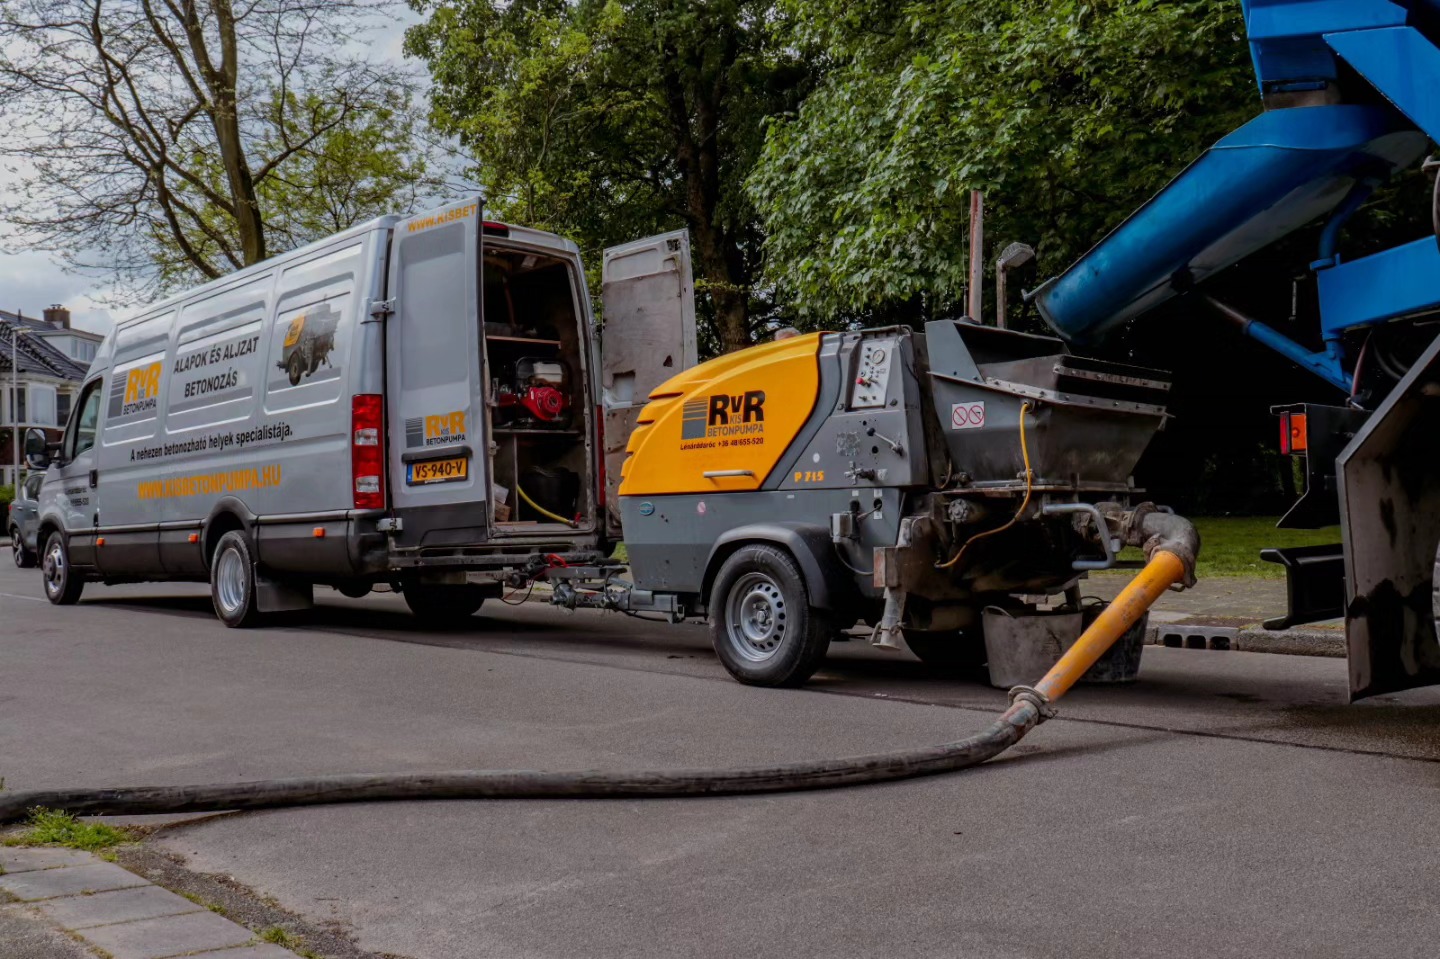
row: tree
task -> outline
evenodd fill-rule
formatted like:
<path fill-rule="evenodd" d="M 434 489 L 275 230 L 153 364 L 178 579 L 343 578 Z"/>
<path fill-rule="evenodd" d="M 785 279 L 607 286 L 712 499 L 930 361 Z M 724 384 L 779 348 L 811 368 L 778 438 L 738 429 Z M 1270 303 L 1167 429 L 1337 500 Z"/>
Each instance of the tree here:
<path fill-rule="evenodd" d="M 980 188 L 987 197 L 987 235 L 997 241 L 1023 240 L 1036 244 L 1042 272 L 1058 272 L 1178 171 L 1182 163 L 1260 109 L 1247 54 L 1239 3 L 1204 0 L 915 0 L 894 4 L 856 4 L 841 0 L 785 0 L 787 40 L 827 70 L 795 116 L 775 120 L 749 187 L 766 229 L 767 273 L 804 313 L 821 316 L 923 306 L 943 312 L 962 300 L 966 284 L 968 192 Z"/>
<path fill-rule="evenodd" d="M 771 0 L 716 0 L 704 4 L 678 0 L 409 0 L 429 18 L 407 34 L 407 51 L 425 60 L 433 78 L 433 122 L 443 132 L 456 135 L 474 156 L 493 213 L 575 237 L 593 260 L 602 246 L 681 225 L 691 230 L 701 293 L 709 298 L 721 350 L 732 350 L 751 343 L 757 318 L 769 308 L 759 277 L 760 235 L 744 182 L 762 146 L 764 118 L 794 107 L 803 93 L 806 70 L 769 29 L 775 15 Z"/>
<path fill-rule="evenodd" d="M 353 52 L 353 32 L 384 4 L 375 0 L 0 0 L 0 119 L 6 127 L 0 154 L 19 166 L 23 184 L 0 207 L 15 242 L 54 251 L 73 266 L 107 266 L 144 290 L 178 286 L 261 261 L 268 255 L 408 203 L 428 182 L 426 151 L 414 145 L 413 81 L 396 71 L 372 66 Z"/>

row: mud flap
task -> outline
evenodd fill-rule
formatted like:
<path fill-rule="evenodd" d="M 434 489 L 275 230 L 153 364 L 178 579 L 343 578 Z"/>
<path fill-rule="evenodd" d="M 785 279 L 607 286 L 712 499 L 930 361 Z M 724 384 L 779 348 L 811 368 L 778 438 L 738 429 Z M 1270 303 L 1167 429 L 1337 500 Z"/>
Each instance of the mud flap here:
<path fill-rule="evenodd" d="M 1346 620 L 1351 700 L 1440 682 L 1440 644 L 1437 640 L 1435 610 L 1435 570 L 1440 533 L 1440 340 L 1436 339 L 1341 454 L 1337 462 L 1346 576 Z"/>

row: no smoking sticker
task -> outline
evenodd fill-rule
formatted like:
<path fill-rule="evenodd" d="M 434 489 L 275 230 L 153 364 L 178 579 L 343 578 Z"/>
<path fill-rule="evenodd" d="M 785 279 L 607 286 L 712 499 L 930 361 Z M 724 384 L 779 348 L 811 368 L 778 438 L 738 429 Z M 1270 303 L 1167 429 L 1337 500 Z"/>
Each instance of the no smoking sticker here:
<path fill-rule="evenodd" d="M 951 420 L 951 426 L 952 430 L 978 429 L 984 426 L 986 416 L 985 401 L 952 405 Z"/>

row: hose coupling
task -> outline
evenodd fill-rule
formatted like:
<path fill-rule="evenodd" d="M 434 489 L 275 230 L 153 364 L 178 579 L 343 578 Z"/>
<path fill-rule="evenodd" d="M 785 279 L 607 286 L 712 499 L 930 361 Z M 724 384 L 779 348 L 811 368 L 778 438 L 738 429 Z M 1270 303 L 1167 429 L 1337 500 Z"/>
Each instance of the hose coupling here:
<path fill-rule="evenodd" d="M 1051 705 L 1048 696 L 1031 686 L 1017 685 L 1009 690 L 1008 695 L 1011 706 L 1003 718 L 1020 728 L 1024 732 L 1057 715 L 1057 710 Z"/>

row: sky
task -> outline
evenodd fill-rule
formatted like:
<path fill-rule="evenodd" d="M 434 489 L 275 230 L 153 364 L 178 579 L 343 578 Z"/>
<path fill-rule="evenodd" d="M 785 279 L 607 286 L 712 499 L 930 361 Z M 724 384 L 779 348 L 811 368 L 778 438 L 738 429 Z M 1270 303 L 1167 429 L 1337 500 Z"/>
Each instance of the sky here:
<path fill-rule="evenodd" d="M 139 307 L 117 309 L 104 304 L 109 286 L 104 277 L 90 272 L 83 274 L 68 272 L 44 253 L 0 253 L 0 310 L 38 317 L 50 304 L 59 304 L 71 309 L 73 326 L 100 333 L 108 333 L 116 319 L 122 319 Z M 401 46 L 405 27 L 421 19 L 410 10 L 402 8 L 382 27 L 374 31 L 368 43 L 371 58 L 379 62 L 402 62 Z M 0 189 L 7 189 L 15 179 L 0 170 Z"/>

